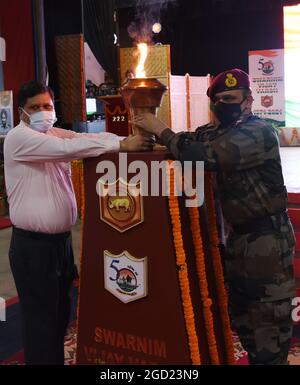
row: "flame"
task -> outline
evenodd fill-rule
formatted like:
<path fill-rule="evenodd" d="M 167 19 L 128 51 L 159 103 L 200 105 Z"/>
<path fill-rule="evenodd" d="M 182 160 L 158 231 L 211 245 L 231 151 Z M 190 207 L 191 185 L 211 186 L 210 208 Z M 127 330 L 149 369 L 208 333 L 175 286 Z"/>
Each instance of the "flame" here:
<path fill-rule="evenodd" d="M 138 65 L 136 68 L 136 72 L 135 74 L 136 78 L 145 78 L 146 76 L 144 66 L 148 53 L 148 47 L 146 43 L 140 43 L 138 44 L 139 56 L 140 56 Z"/>

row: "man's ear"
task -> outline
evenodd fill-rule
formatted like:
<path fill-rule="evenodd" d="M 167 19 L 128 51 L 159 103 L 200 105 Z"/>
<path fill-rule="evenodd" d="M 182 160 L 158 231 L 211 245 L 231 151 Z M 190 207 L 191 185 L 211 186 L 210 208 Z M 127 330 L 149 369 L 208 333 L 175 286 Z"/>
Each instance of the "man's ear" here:
<path fill-rule="evenodd" d="M 18 107 L 18 111 L 20 120 L 22 120 L 26 123 L 27 123 L 29 119 L 28 119 L 27 115 L 26 115 L 21 107 Z"/>

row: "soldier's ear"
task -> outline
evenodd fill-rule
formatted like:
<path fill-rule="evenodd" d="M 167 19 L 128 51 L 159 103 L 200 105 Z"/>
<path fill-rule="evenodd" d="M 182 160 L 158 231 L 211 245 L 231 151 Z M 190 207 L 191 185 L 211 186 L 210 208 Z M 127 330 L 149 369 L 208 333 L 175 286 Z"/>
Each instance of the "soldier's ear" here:
<path fill-rule="evenodd" d="M 248 106 L 251 106 L 254 100 L 251 94 L 247 96 L 246 99 L 245 99 Z"/>
<path fill-rule="evenodd" d="M 216 107 L 212 100 L 210 100 L 210 105 L 209 103 L 210 112 L 211 110 L 214 114 L 216 110 Z"/>

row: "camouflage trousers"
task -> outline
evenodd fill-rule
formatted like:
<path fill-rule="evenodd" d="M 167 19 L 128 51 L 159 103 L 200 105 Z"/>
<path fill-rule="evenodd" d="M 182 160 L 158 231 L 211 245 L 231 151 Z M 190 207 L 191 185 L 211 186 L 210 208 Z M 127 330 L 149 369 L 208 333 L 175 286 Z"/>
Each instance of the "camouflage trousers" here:
<path fill-rule="evenodd" d="M 293 230 L 289 220 L 277 227 L 267 231 L 244 234 L 230 233 L 226 244 L 225 270 L 229 294 L 229 310 L 232 322 L 232 328 L 237 331 L 242 344 L 248 355 L 250 364 L 262 364 L 267 365 L 286 364 L 292 332 L 292 320 L 291 316 L 292 308 L 291 302 L 295 294 L 294 263 L 293 263 L 295 240 Z"/>

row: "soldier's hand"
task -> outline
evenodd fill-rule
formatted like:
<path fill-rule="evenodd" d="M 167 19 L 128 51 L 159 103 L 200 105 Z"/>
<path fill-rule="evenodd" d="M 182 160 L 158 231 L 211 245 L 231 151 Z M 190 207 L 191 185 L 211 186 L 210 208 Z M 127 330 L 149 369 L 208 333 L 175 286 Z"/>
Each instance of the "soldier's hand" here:
<path fill-rule="evenodd" d="M 154 142 L 153 138 L 152 138 L 148 136 L 144 136 L 140 134 L 135 134 L 137 135 L 130 135 L 125 139 L 120 142 L 120 151 L 130 152 L 133 151 L 147 151 L 152 150 L 155 142 Z"/>
<path fill-rule="evenodd" d="M 168 128 L 168 126 L 156 117 L 154 114 L 150 113 L 144 113 L 139 115 L 138 115 L 133 118 L 132 123 L 136 126 L 143 129 L 148 132 L 154 134 L 158 136 L 160 136 L 160 135 L 164 129 Z"/>

